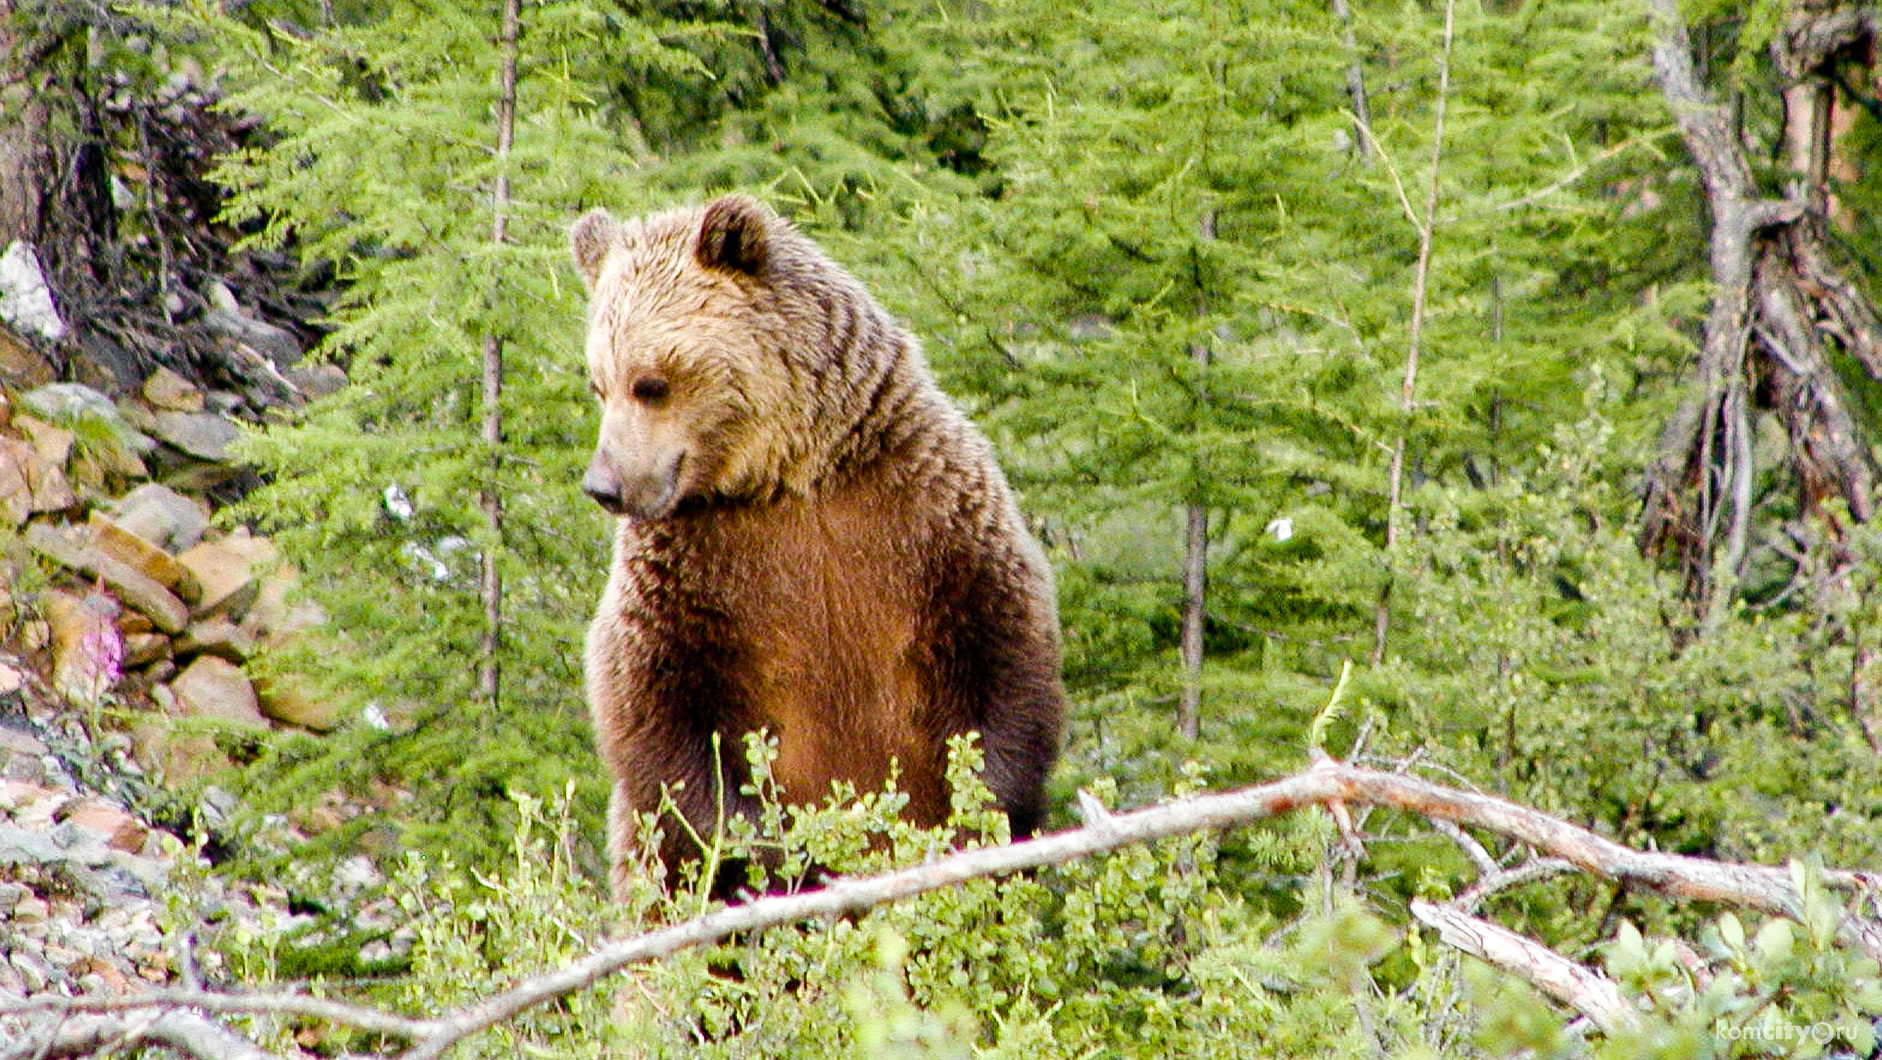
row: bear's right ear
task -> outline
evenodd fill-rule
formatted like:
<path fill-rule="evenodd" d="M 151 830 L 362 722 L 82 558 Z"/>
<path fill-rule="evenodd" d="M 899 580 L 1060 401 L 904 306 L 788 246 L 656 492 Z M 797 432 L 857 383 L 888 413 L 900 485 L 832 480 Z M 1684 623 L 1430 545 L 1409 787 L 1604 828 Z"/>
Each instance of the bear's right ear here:
<path fill-rule="evenodd" d="M 592 288 L 609 250 L 621 241 L 622 226 L 604 208 L 596 208 L 583 215 L 570 229 L 570 246 L 574 261 L 586 284 Z"/>
<path fill-rule="evenodd" d="M 769 255 L 770 232 L 775 216 L 768 207 L 752 197 L 741 195 L 728 195 L 706 205 L 695 247 L 695 258 L 702 266 L 756 276 L 765 268 Z"/>

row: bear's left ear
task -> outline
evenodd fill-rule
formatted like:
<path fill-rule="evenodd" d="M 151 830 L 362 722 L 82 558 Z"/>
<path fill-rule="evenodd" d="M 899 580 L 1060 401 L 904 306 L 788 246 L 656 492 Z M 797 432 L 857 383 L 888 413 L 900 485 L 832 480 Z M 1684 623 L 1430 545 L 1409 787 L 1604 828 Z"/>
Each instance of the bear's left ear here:
<path fill-rule="evenodd" d="M 572 256 L 586 284 L 592 288 L 609 250 L 621 240 L 622 226 L 605 209 L 596 208 L 583 215 L 570 229 L 570 244 Z"/>
<path fill-rule="evenodd" d="M 695 248 L 695 258 L 702 266 L 756 276 L 765 268 L 769 255 L 770 232 L 776 217 L 769 208 L 754 198 L 742 195 L 730 195 L 711 202 L 704 210 Z"/>

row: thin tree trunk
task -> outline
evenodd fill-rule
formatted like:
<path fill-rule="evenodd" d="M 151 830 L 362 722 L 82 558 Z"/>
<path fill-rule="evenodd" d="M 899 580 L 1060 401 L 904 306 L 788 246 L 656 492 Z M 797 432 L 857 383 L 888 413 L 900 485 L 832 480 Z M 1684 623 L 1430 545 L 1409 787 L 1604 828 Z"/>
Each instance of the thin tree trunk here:
<path fill-rule="evenodd" d="M 488 453 L 489 482 L 480 497 L 489 539 L 483 554 L 481 591 L 485 622 L 480 673 L 480 693 L 492 710 L 500 703 L 500 649 L 502 637 L 502 583 L 499 565 L 503 527 L 503 511 L 498 489 L 501 467 L 502 420 L 503 336 L 493 333 L 484 339 L 482 365 L 482 438 Z M 507 165 L 513 143 L 520 22 L 520 0 L 504 0 L 501 31 L 501 71 L 496 113 L 497 135 L 491 242 L 497 247 L 506 244 L 510 205 L 510 186 Z"/>
<path fill-rule="evenodd" d="M 1193 501 L 1186 507 L 1186 543 L 1183 575 L 1184 601 L 1180 640 L 1184 677 L 1179 714 L 1179 734 L 1188 739 L 1197 739 L 1200 731 L 1201 679 L 1203 658 L 1203 635 L 1206 616 L 1206 572 L 1208 540 L 1206 507 Z M 1199 346 L 1197 357 L 1199 364 L 1207 365 L 1207 348 Z"/>
<path fill-rule="evenodd" d="M 1411 314 L 1408 329 L 1407 352 L 1401 383 L 1399 431 L 1392 450 L 1388 474 L 1388 508 L 1386 513 L 1385 550 L 1389 563 L 1394 559 L 1400 535 L 1400 511 L 1402 503 L 1406 438 L 1416 401 L 1416 389 L 1422 351 L 1422 337 L 1441 188 L 1441 171 L 1454 33 L 1455 0 L 1446 1 L 1428 181 L 1422 218 L 1413 218 L 1419 233 L 1419 248 L 1413 276 Z M 1389 574 L 1376 608 L 1371 663 L 1375 666 L 1383 664 L 1389 634 L 1391 581 Z"/>
<path fill-rule="evenodd" d="M 1373 146 L 1368 100 L 1363 75 L 1363 67 L 1354 29 L 1351 11 L 1347 0 L 1331 0 L 1332 10 L 1340 24 L 1343 45 L 1348 56 L 1349 63 L 1346 74 L 1346 88 L 1353 111 L 1355 130 L 1355 153 L 1362 163 L 1370 160 Z"/>
<path fill-rule="evenodd" d="M 1180 649 L 1183 672 L 1183 683 L 1179 705 L 1178 732 L 1185 739 L 1199 738 L 1207 590 L 1208 518 L 1206 506 L 1199 497 L 1192 497 L 1185 510 L 1186 529 L 1183 574 L 1184 605 L 1180 630 Z M 1206 378 L 1211 359 L 1209 342 L 1200 341 L 1192 344 L 1191 353 L 1197 366 L 1199 403 L 1207 400 Z M 1204 212 L 1199 229 L 1199 238 L 1204 241 L 1214 240 L 1216 233 L 1216 216 L 1212 208 Z M 1199 270 L 1197 309 L 1199 317 L 1205 315 L 1208 308 Z M 1198 483 L 1202 476 L 1198 467 Z"/>

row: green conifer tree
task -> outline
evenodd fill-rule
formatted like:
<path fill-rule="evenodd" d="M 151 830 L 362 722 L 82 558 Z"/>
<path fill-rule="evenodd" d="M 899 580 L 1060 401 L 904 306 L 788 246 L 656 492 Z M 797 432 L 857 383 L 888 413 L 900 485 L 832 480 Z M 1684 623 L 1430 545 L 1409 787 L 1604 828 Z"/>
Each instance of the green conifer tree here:
<path fill-rule="evenodd" d="M 1418 533 L 1417 492 L 1429 481 L 1496 480 L 1581 407 L 1575 372 L 1589 361 L 1613 363 L 1623 376 L 1660 370 L 1672 336 L 1632 300 L 1643 280 L 1628 271 L 1656 252 L 1605 189 L 1650 155 L 1664 128 L 1644 93 L 1645 60 L 1615 67 L 1611 55 L 1640 41 L 1640 23 L 1596 2 L 1503 10 L 1461 6 L 1447 44 L 1444 8 L 1361 5 L 1350 12 L 1359 83 L 1373 86 L 1367 125 L 1353 120 L 1352 58 L 1339 17 L 1324 5 L 1299 3 L 1103 5 L 1070 13 L 1024 0 L 963 8 L 928 29 L 944 42 L 921 84 L 938 110 L 971 106 L 986 135 L 975 195 L 925 198 L 911 208 L 913 287 L 943 368 L 980 393 L 1033 509 L 1068 556 L 1062 594 L 1074 685 L 1085 699 L 1080 741 L 1104 769 L 1134 763 L 1178 726 L 1185 554 L 1195 555 L 1194 511 L 1208 516 L 1204 746 L 1209 757 L 1262 771 L 1289 757 L 1343 660 L 1369 655 L 1379 594 L 1391 576 L 1386 549 L 1394 450 L 1402 446 L 1406 533 Z M 1404 390 L 1413 306 L 1422 303 L 1421 364 L 1409 402 Z M 1444 144 L 1435 146 L 1442 65 L 1450 65 Z M 1392 645 L 1416 660 L 1418 630 Z"/>
<path fill-rule="evenodd" d="M 505 43 L 502 5 L 396 5 L 292 33 L 283 19 L 319 20 L 315 12 L 149 12 L 228 68 L 229 105 L 261 116 L 271 139 L 225 165 L 233 218 L 256 227 L 262 240 L 292 239 L 307 260 L 334 263 L 344 289 L 323 354 L 348 367 L 352 385 L 291 421 L 254 434 L 246 451 L 270 481 L 241 510 L 274 533 L 331 619 L 300 655 L 271 661 L 313 679 L 356 720 L 337 737 L 279 741 L 252 775 L 266 790 L 260 806 L 273 810 L 339 784 L 362 793 L 380 778 L 417 796 L 402 812 L 408 843 L 496 848 L 508 809 L 504 788 L 547 793 L 577 775 L 594 825 L 603 790 L 581 698 L 580 641 L 605 576 L 609 523 L 576 489 L 595 429 L 579 350 L 583 302 L 566 259 L 565 224 L 594 204 L 632 215 L 735 186 L 756 187 L 816 225 L 861 226 L 870 212 L 866 193 L 929 154 L 923 118 L 897 103 L 885 56 L 857 15 L 842 5 L 632 4 L 609 10 L 553 1 L 524 3 L 513 48 Z M 513 133 L 502 147 L 506 64 L 514 65 Z M 363 817 L 336 840 L 372 825 Z"/>
<path fill-rule="evenodd" d="M 583 777 L 591 813 L 601 797 L 597 771 L 574 768 L 591 760 L 578 676 L 582 629 L 605 572 L 606 522 L 577 492 L 583 455 L 592 442 L 581 362 L 579 287 L 566 272 L 566 219 L 598 201 L 632 209 L 650 198 L 623 177 L 632 169 L 597 105 L 623 67 L 676 77 L 699 68 L 691 55 L 660 42 L 664 21 L 615 19 L 580 3 L 525 4 L 513 54 L 492 45 L 503 27 L 501 6 L 394 7 L 375 17 L 329 25 L 303 36 L 197 11 L 197 25 L 231 73 L 230 105 L 264 116 L 274 140 L 225 164 L 234 218 L 259 225 L 262 239 L 292 238 L 307 259 L 335 263 L 344 289 L 323 354 L 347 366 L 352 385 L 293 420 L 252 434 L 246 451 L 270 481 L 242 509 L 278 537 L 331 618 L 299 657 L 280 660 L 345 705 L 356 723 L 328 742 L 286 741 L 265 776 L 286 801 L 342 783 L 361 791 L 379 777 L 419 795 L 414 842 L 490 840 L 506 789 L 556 791 L 571 772 Z M 501 148 L 505 63 L 513 64 L 513 137 Z M 498 578 L 508 601 L 499 614 L 490 587 Z"/>

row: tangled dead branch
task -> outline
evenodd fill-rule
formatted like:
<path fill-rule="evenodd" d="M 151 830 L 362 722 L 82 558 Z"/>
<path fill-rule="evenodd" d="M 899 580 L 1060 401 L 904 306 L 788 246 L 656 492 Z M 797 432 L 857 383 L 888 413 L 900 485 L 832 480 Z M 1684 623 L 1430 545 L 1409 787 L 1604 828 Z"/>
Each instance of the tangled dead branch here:
<path fill-rule="evenodd" d="M 1663 95 L 1701 179 L 1712 217 L 1708 252 L 1713 295 L 1698 350 L 1694 394 L 1670 420 L 1646 479 L 1642 546 L 1678 558 L 1693 599 L 1708 607 L 1725 571 L 1731 581 L 1745 574 L 1752 536 L 1755 413 L 1768 412 L 1783 425 L 1800 514 L 1819 516 L 1831 542 L 1845 533 L 1828 501 L 1840 501 L 1850 518 L 1865 523 L 1874 514 L 1877 467 L 1848 397 L 1831 364 L 1834 354 L 1846 355 L 1873 379 L 1882 380 L 1882 333 L 1874 306 L 1834 261 L 1829 223 L 1827 104 L 1833 85 L 1825 64 L 1874 27 L 1875 17 L 1806 16 L 1772 43 L 1774 60 L 1816 103 L 1787 108 L 1788 163 L 1797 176 L 1780 198 L 1759 190 L 1733 110 L 1708 92 L 1695 68 L 1689 35 L 1675 0 L 1649 0 L 1654 25 L 1653 64 Z"/>

